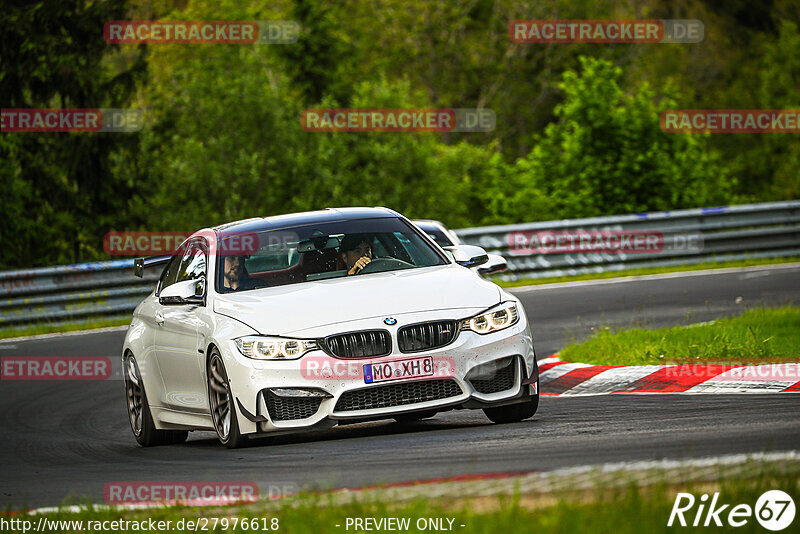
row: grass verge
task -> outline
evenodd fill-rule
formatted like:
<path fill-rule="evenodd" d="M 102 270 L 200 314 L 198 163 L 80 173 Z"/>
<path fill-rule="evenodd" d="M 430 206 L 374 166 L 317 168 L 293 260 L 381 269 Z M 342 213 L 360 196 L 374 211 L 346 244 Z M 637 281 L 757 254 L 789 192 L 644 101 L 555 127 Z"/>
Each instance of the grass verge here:
<path fill-rule="evenodd" d="M 264 501 L 255 504 L 212 508 L 169 507 L 146 510 L 86 510 L 76 513 L 62 511 L 43 515 L 49 532 L 75 532 L 79 531 L 128 532 L 137 530 L 116 528 L 110 521 L 163 521 L 161 532 L 205 531 L 212 532 L 247 532 L 276 530 L 280 532 L 317 534 L 363 532 L 353 527 L 354 518 L 397 519 L 408 521 L 409 528 L 396 530 L 408 532 L 428 532 L 433 521 L 445 528 L 438 529 L 465 533 L 580 533 L 607 532 L 639 534 L 693 530 L 691 526 L 685 529 L 667 524 L 678 493 L 692 493 L 696 499 L 695 506 L 684 514 L 689 526 L 694 521 L 702 494 L 711 496 L 718 491 L 718 505 L 729 505 L 720 518 L 724 526 L 729 511 L 736 505 L 744 504 L 754 509 L 759 497 L 767 491 L 779 489 L 789 494 L 796 502 L 800 502 L 800 486 L 796 463 L 771 461 L 740 464 L 736 466 L 717 466 L 714 476 L 698 477 L 695 470 L 679 469 L 683 480 L 666 470 L 649 474 L 644 483 L 641 470 L 619 473 L 612 483 L 597 470 L 596 475 L 604 481 L 574 485 L 574 477 L 563 480 L 560 489 L 553 490 L 546 474 L 540 474 L 526 490 L 487 494 L 461 498 L 457 488 L 434 498 L 439 489 L 409 500 L 397 500 L 383 494 L 361 499 L 357 493 L 336 499 L 334 494 L 301 497 L 279 503 Z M 765 532 L 753 515 L 740 528 L 710 526 L 712 532 Z M 34 530 L 40 515 L 3 515 L 5 532 L 24 532 L 8 523 L 9 518 L 32 522 L 28 525 Z"/>
<path fill-rule="evenodd" d="M 644 365 L 674 363 L 737 363 L 742 364 L 759 363 L 800 362 L 800 307 L 785 307 L 775 309 L 762 308 L 750 310 L 738 317 L 728 318 L 693 325 L 656 329 L 639 328 L 616 330 L 607 327 L 599 329 L 593 337 L 583 342 L 569 345 L 560 352 L 561 359 L 566 361 L 607 365 Z"/>
<path fill-rule="evenodd" d="M 723 262 L 711 262 L 692 265 L 665 267 L 640 268 L 627 270 L 597 273 L 590 273 L 573 276 L 566 276 L 506 281 L 495 279 L 491 280 L 502 287 L 507 288 L 565 282 L 615 278 L 646 275 L 679 272 L 698 271 L 723 268 L 732 268 L 800 262 L 800 257 L 769 258 Z"/>

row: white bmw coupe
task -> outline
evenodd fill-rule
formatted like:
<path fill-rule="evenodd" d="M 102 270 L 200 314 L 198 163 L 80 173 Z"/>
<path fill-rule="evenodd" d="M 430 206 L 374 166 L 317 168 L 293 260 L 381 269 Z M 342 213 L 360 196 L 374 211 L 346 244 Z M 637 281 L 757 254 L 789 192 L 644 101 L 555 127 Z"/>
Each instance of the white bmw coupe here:
<path fill-rule="evenodd" d="M 160 265 L 163 270 L 155 288 L 136 308 L 123 347 L 126 397 L 130 422 L 136 440 L 143 446 L 183 442 L 190 430 L 214 430 L 222 444 L 231 448 L 243 445 L 250 436 L 324 428 L 339 424 L 384 419 L 408 422 L 453 409 L 482 409 L 492 422 L 517 422 L 535 415 L 538 405 L 538 371 L 530 328 L 519 300 L 469 269 L 488 260 L 482 248 L 464 245 L 443 248 L 403 216 L 386 208 L 346 208 L 246 220 L 198 231 L 185 241 L 177 255 L 135 260 L 135 274 Z"/>

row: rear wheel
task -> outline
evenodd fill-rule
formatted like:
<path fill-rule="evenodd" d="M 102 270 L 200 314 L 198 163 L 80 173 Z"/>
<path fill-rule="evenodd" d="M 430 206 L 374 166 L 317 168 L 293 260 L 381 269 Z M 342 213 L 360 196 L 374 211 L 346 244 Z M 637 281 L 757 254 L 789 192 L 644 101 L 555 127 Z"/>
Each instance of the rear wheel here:
<path fill-rule="evenodd" d="M 208 377 L 208 389 L 212 420 L 220 442 L 228 448 L 237 448 L 247 444 L 248 438 L 240 434 L 234 405 L 229 382 L 222 358 L 216 348 L 213 348 L 208 363 L 207 373 Z"/>
<path fill-rule="evenodd" d="M 178 430 L 159 430 L 155 427 L 137 364 L 132 354 L 128 354 L 125 359 L 124 379 L 125 383 L 127 407 L 130 425 L 136 440 L 142 447 L 182 443 L 188 438 L 188 431 Z"/>

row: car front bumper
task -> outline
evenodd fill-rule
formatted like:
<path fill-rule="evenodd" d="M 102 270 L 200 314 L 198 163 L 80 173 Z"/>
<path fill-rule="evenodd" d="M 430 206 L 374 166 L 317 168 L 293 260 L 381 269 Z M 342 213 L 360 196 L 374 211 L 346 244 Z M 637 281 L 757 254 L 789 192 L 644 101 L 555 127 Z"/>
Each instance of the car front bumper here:
<path fill-rule="evenodd" d="M 300 431 L 328 427 L 341 423 L 390 418 L 396 415 L 420 411 L 441 411 L 456 408 L 474 409 L 518 402 L 536 392 L 536 363 L 531 332 L 523 313 L 517 324 L 505 330 L 482 335 L 470 331 L 460 332 L 453 342 L 438 349 L 413 353 L 401 353 L 396 350 L 390 355 L 378 358 L 346 359 L 329 356 L 320 350 L 308 353 L 300 359 L 287 361 L 264 361 L 247 359 L 239 354 L 232 342 L 223 352 L 227 354 L 226 363 L 232 392 L 236 400 L 240 432 L 244 434 Z M 363 366 L 367 364 L 430 357 L 436 370 L 432 376 L 387 381 L 371 384 L 365 383 Z M 316 397 L 296 397 L 298 390 L 308 392 Z"/>

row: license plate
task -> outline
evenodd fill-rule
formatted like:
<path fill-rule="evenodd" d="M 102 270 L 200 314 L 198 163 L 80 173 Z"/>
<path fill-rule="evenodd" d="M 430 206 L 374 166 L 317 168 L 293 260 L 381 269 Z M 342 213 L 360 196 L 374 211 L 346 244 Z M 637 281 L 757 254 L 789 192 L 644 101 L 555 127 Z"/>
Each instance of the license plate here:
<path fill-rule="evenodd" d="M 371 364 L 367 364 L 363 366 L 365 383 L 373 383 L 417 377 L 432 376 L 434 372 L 432 356 L 414 359 L 400 360 Z"/>

